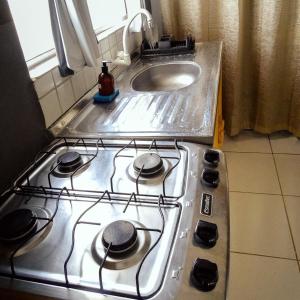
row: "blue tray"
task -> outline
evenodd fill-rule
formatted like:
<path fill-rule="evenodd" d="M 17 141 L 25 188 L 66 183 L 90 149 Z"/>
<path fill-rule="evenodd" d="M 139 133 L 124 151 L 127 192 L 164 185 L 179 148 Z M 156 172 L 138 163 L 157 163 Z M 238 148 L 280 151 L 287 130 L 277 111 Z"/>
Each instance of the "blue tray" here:
<path fill-rule="evenodd" d="M 119 91 L 117 88 L 113 94 L 106 96 L 100 95 L 98 91 L 93 97 L 94 101 L 94 103 L 106 103 L 111 102 L 119 95 Z"/>

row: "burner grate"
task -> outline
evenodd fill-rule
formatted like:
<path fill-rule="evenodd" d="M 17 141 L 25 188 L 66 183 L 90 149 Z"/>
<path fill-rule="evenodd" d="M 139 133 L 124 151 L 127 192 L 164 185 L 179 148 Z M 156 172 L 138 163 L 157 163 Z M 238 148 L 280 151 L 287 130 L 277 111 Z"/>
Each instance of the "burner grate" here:
<path fill-rule="evenodd" d="M 180 162 L 181 158 L 181 154 L 177 143 L 177 140 L 174 140 L 174 151 L 175 149 L 179 157 L 161 156 L 160 155 L 160 159 L 175 159 L 176 163 L 167 171 L 163 178 L 162 184 L 163 188 L 163 194 L 166 198 L 166 180 L 173 170 L 177 167 Z M 136 154 L 138 150 L 136 141 L 133 138 L 128 144 L 123 147 L 114 155 L 113 162 L 113 170 L 112 174 L 110 178 L 111 191 L 114 192 L 114 188 L 113 179 L 116 172 L 116 159 L 119 157 L 129 157 L 134 158 L 134 156 L 125 155 L 119 154 L 124 150 L 129 148 L 133 145 L 136 152 Z M 142 165 L 135 180 L 136 192 L 136 194 L 139 194 L 139 180 L 144 170 L 144 165 Z M 152 140 L 152 141 L 148 149 L 148 153 L 152 153 L 151 151 L 155 146 L 154 150 L 158 151 L 157 143 L 156 140 Z"/>
<path fill-rule="evenodd" d="M 94 225 L 98 226 L 102 223 L 89 222 L 85 222 L 81 221 L 84 215 L 103 200 L 106 196 L 109 201 L 112 201 L 112 197 L 109 191 L 105 191 L 99 198 L 99 199 L 81 213 L 74 225 L 72 231 L 72 238 L 71 247 L 66 259 L 64 263 L 64 273 L 66 285 L 68 287 L 72 287 L 72 285 L 68 279 L 68 264 L 71 258 L 75 245 L 75 234 L 77 226 L 81 224 L 90 225 Z M 137 295 L 139 298 L 141 297 L 139 281 L 139 277 L 141 270 L 143 264 L 150 253 L 156 246 L 159 242 L 164 232 L 165 225 L 165 221 L 161 206 L 165 204 L 165 201 L 163 195 L 160 195 L 157 200 L 157 206 L 162 222 L 162 228 L 150 228 L 134 227 L 137 231 L 141 230 L 146 231 L 154 231 L 160 233 L 157 239 L 154 243 L 148 250 L 143 257 L 139 265 L 136 275 L 136 283 Z M 102 271 L 108 256 L 113 250 L 113 246 L 111 240 L 106 248 L 106 252 L 99 268 L 99 284 L 101 292 L 110 292 L 105 290 L 103 284 Z M 136 196 L 133 192 L 127 203 L 123 213 L 125 213 L 128 206 L 131 200 L 134 198 L 136 202 Z"/>
<path fill-rule="evenodd" d="M 141 298 L 140 277 L 142 267 L 149 255 L 158 244 L 162 238 L 165 228 L 165 220 L 162 207 L 170 205 L 173 207 L 178 207 L 177 203 L 174 204 L 174 199 L 178 200 L 178 197 L 166 195 L 166 181 L 171 172 L 179 165 L 181 158 L 181 154 L 176 140 L 174 141 L 173 148 L 168 144 L 167 149 L 175 150 L 178 156 L 159 156 L 163 159 L 171 159 L 176 160 L 164 175 L 162 181 L 163 193 L 159 195 L 151 194 L 140 194 L 139 189 L 139 178 L 142 174 L 143 166 L 141 168 L 135 180 L 135 192 L 128 193 L 114 192 L 114 178 L 117 168 L 116 159 L 119 157 L 128 157 L 133 158 L 135 156 L 123 155 L 123 151 L 130 148 L 135 150 L 136 154 L 140 147 L 135 139 L 133 139 L 125 145 L 112 145 L 120 148 L 113 157 L 113 170 L 110 179 L 110 190 L 102 191 L 75 189 L 73 181 L 73 177 L 78 171 L 97 157 L 99 150 L 99 146 L 105 148 L 105 144 L 101 138 L 95 141 L 95 139 L 79 139 L 74 142 L 70 139 L 65 138 L 61 138 L 54 143 L 50 151 L 42 151 L 35 159 L 34 165 L 22 174 L 11 191 L 17 194 L 33 196 L 34 195 L 42 195 L 47 201 L 48 197 L 56 197 L 55 209 L 49 218 L 41 218 L 37 217 L 37 220 L 42 220 L 46 223 L 33 234 L 35 235 L 39 233 L 52 223 L 57 213 L 59 206 L 60 200 L 69 200 L 71 207 L 73 201 L 83 201 L 86 203 L 91 202 L 91 205 L 85 210 L 81 214 L 76 221 L 72 229 L 71 247 L 70 248 L 63 266 L 63 273 L 65 282 L 65 286 L 77 288 L 76 284 L 70 282 L 68 276 L 68 264 L 72 256 L 75 245 L 75 234 L 77 226 L 84 224 L 92 226 L 100 226 L 102 222 L 91 222 L 82 220 L 83 216 L 90 210 L 102 201 L 111 202 L 114 200 L 124 203 L 123 213 L 125 214 L 132 202 L 144 204 L 149 204 L 154 207 L 157 207 L 162 225 L 161 228 L 152 228 L 139 226 L 135 226 L 135 231 L 154 232 L 159 235 L 153 240 L 153 244 L 143 252 L 135 276 L 136 294 L 138 298 Z M 52 167 L 48 174 L 48 186 L 36 186 L 31 183 L 29 175 L 33 171 L 40 165 L 45 157 L 57 153 L 52 149 L 61 144 L 67 147 L 81 146 L 86 147 L 92 145 L 96 147 L 95 153 L 91 154 L 79 154 L 89 156 L 89 160 L 76 168 L 70 176 L 71 188 L 58 188 L 53 186 L 51 182 L 51 178 L 55 169 L 59 167 L 60 160 Z M 112 293 L 103 286 L 103 280 L 102 271 L 109 254 L 114 252 L 112 241 L 108 241 L 104 257 L 99 267 L 99 282 L 100 292 L 109 294 Z M 20 243 L 11 254 L 9 259 L 12 278 L 25 278 L 20 275 L 16 274 L 14 256 L 25 243 Z M 156 140 L 152 140 L 151 144 L 147 144 L 147 148 L 141 147 L 149 152 L 154 153 L 160 149 L 164 149 L 163 146 L 158 146 Z M 29 276 L 25 280 L 37 281 L 37 279 Z M 55 282 L 48 282 L 56 285 L 61 283 Z"/>
<path fill-rule="evenodd" d="M 96 140 L 92 138 L 78 139 L 74 142 L 72 142 L 73 139 L 63 137 L 59 139 L 52 145 L 52 149 L 59 145 L 62 146 L 69 147 L 82 146 L 86 148 L 90 145 L 94 145 L 96 149 L 94 154 L 89 154 L 81 153 L 81 157 L 87 156 L 88 158 L 84 163 L 79 165 L 69 176 L 70 180 L 71 189 L 75 190 L 74 181 L 74 176 L 89 165 L 97 156 L 99 152 L 99 147 L 106 148 L 106 147 L 102 138 Z M 35 188 L 33 184 L 31 184 L 29 176 L 30 172 L 35 170 L 45 157 L 45 155 L 57 154 L 53 149 L 49 151 L 42 151 L 36 156 L 35 161 L 32 167 L 19 177 L 20 179 L 15 183 L 14 187 L 22 187 L 26 186 Z M 131 155 L 123 155 L 122 152 L 127 149 L 134 148 L 137 155 L 139 147 L 136 140 L 132 139 L 129 143 L 121 147 L 113 157 L 113 170 L 110 179 L 110 191 L 115 193 L 114 178 L 117 169 L 116 160 L 120 157 L 125 157 L 134 159 L 135 156 Z M 161 159 L 175 160 L 175 162 L 165 173 L 162 178 L 162 194 L 167 198 L 166 189 L 166 183 L 167 179 L 172 172 L 179 164 L 181 160 L 181 153 L 176 139 L 174 140 L 172 149 L 176 151 L 177 156 L 160 156 Z M 55 188 L 52 184 L 51 179 L 56 170 L 60 168 L 61 161 L 57 161 L 51 168 L 47 175 L 48 179 L 48 186 L 50 189 Z M 141 166 L 141 167 L 135 178 L 135 192 L 138 196 L 140 194 L 139 187 L 140 177 L 145 175 L 145 166 Z M 153 153 L 153 150 L 159 151 L 160 147 L 155 139 L 153 139 L 146 153 Z M 25 180 L 26 181 L 25 185 L 21 182 Z"/>
<path fill-rule="evenodd" d="M 17 273 L 15 269 L 14 259 L 17 252 L 23 246 L 23 242 L 14 250 L 9 259 L 11 273 L 10 277 L 26 280 L 40 282 L 44 282 L 49 284 L 60 285 L 72 288 L 77 288 L 81 289 L 83 288 L 75 283 L 69 282 L 68 277 L 68 263 L 72 255 L 75 245 L 75 233 L 77 226 L 82 224 L 94 226 L 102 226 L 101 222 L 91 222 L 82 220 L 82 217 L 90 210 L 102 201 L 106 203 L 124 203 L 123 213 L 125 214 L 132 201 L 138 205 L 150 205 L 154 208 L 157 207 L 161 221 L 161 228 L 154 228 L 139 226 L 134 226 L 138 233 L 139 231 L 150 232 L 154 232 L 159 235 L 153 240 L 153 244 L 148 246 L 142 254 L 136 270 L 135 278 L 136 292 L 137 298 L 141 298 L 140 278 L 142 267 L 149 255 L 158 244 L 163 236 L 165 225 L 165 220 L 162 208 L 179 207 L 177 203 L 172 202 L 171 197 L 167 197 L 154 195 L 138 195 L 134 193 L 129 194 L 123 193 L 114 193 L 107 191 L 104 192 L 84 193 L 83 192 L 65 188 L 61 189 L 55 189 L 53 188 L 28 186 L 16 188 L 13 192 L 17 194 L 36 196 L 44 195 L 46 202 L 48 197 L 56 201 L 55 208 L 50 218 L 36 218 L 46 222 L 35 234 L 39 233 L 53 222 L 58 210 L 60 201 L 68 199 L 72 208 L 72 202 L 81 201 L 85 203 L 91 202 L 90 206 L 82 212 L 73 227 L 72 234 L 71 247 L 63 266 L 63 272 L 65 280 L 64 285 L 60 282 L 56 281 L 38 279 L 30 275 L 26 276 Z M 99 267 L 99 288 L 98 292 L 106 294 L 115 294 L 115 292 L 104 288 L 102 272 L 106 261 L 110 253 L 112 244 L 108 244 L 103 260 Z M 132 294 L 125 294 L 123 295 L 132 297 Z M 94 287 L 89 290 L 97 291 Z M 10 276 L 4 273 L 3 276 Z M 97 200 L 95 198 L 97 194 Z"/>

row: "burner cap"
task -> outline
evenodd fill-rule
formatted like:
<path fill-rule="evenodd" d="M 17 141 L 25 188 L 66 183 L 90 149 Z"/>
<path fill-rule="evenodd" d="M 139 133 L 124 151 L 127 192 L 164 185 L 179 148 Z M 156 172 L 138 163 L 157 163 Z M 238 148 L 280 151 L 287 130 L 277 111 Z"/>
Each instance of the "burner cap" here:
<path fill-rule="evenodd" d="M 109 248 L 108 247 L 111 242 L 110 252 L 114 253 L 123 253 L 127 252 L 132 249 L 135 245 L 137 240 L 137 231 L 134 225 L 127 221 L 120 220 L 111 223 L 104 229 L 102 237 L 102 242 L 105 248 Z"/>
<path fill-rule="evenodd" d="M 10 241 L 14 241 L 31 235 L 35 231 L 37 226 L 37 222 L 36 215 L 29 209 L 18 209 L 9 213 L 0 219 L 0 240 Z"/>
<path fill-rule="evenodd" d="M 161 170 L 163 166 L 163 162 L 161 158 L 158 154 L 152 152 L 148 152 L 141 155 L 135 158 L 133 165 L 135 171 L 139 173 L 142 169 L 141 175 L 147 176 L 152 175 L 154 175 L 161 171 Z"/>
<path fill-rule="evenodd" d="M 83 161 L 81 155 L 77 152 L 67 152 L 58 157 L 57 162 L 58 163 L 59 163 L 58 167 L 59 171 L 63 173 L 67 173 L 75 171 L 77 168 L 83 164 Z"/>

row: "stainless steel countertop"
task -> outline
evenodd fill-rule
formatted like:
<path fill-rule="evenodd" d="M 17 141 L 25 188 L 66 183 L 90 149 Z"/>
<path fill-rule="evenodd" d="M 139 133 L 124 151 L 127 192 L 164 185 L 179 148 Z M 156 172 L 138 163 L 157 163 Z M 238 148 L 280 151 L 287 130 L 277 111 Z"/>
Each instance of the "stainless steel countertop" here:
<path fill-rule="evenodd" d="M 112 102 L 108 104 L 94 104 L 91 97 L 98 91 L 96 86 L 51 128 L 53 133 L 60 136 L 110 137 L 127 138 L 132 136 L 150 139 L 154 138 L 161 139 L 177 138 L 178 140 L 208 144 L 212 144 L 214 132 L 218 90 L 221 66 L 222 42 L 211 42 L 197 43 L 195 54 L 162 57 L 155 59 L 142 60 L 138 59 L 122 72 L 116 80 L 116 86 L 120 91 L 120 95 Z M 152 66 L 160 64 L 166 64 L 175 62 L 198 64 L 201 70 L 199 78 L 192 84 L 179 90 L 167 92 L 163 91 L 157 92 L 136 92 L 131 87 L 131 82 L 135 75 Z"/>

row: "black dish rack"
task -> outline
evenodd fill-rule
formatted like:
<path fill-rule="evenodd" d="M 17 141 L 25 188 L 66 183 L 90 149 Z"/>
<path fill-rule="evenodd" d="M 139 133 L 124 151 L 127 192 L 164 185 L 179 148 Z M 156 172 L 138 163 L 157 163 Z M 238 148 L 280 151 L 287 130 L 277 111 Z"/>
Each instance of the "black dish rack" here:
<path fill-rule="evenodd" d="M 141 47 L 141 58 L 151 58 L 159 56 L 165 56 L 185 54 L 191 54 L 195 52 L 195 39 L 191 37 L 193 36 L 188 35 L 184 40 L 175 40 L 170 36 L 162 36 L 159 41 L 155 44 L 154 48 L 151 48 L 149 44 L 146 40 L 143 40 Z"/>

